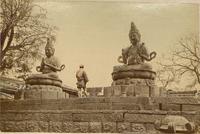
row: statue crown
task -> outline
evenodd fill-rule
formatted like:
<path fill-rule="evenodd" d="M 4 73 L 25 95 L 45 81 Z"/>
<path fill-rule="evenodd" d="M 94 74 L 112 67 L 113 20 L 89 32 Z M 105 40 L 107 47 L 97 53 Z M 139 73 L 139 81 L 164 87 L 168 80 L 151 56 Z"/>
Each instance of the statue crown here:
<path fill-rule="evenodd" d="M 54 46 L 51 39 L 49 38 L 47 38 L 47 43 L 45 47 L 46 48 L 50 48 L 54 49 Z"/>
<path fill-rule="evenodd" d="M 135 22 L 131 22 L 131 28 L 129 32 L 129 36 L 130 38 L 133 34 L 137 34 L 140 39 L 141 35 L 140 35 L 139 31 L 134 23 Z"/>

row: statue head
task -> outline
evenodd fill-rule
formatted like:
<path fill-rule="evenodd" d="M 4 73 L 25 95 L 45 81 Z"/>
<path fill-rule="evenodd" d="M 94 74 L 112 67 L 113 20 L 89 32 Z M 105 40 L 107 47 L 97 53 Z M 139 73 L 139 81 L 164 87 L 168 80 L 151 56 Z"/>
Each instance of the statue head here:
<path fill-rule="evenodd" d="M 138 43 L 139 41 L 140 43 L 141 34 L 140 36 L 139 30 L 138 30 L 133 22 L 131 22 L 131 28 L 129 32 L 129 38 L 132 45 L 134 45 Z"/>
<path fill-rule="evenodd" d="M 51 40 L 48 38 L 47 39 L 47 43 L 45 49 L 45 53 L 47 57 L 50 57 L 54 55 L 55 49 L 53 45 Z"/>

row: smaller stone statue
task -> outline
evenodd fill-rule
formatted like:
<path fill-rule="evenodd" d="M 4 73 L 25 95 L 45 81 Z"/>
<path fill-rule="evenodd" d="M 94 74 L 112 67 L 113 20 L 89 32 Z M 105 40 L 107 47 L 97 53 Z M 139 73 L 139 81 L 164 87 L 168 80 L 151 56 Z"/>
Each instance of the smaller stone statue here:
<path fill-rule="evenodd" d="M 25 81 L 26 83 L 26 87 L 27 87 L 24 94 L 26 100 L 27 99 L 53 99 L 64 98 L 64 94 L 62 90 L 62 80 L 59 79 L 57 72 L 63 70 L 65 67 L 65 65 L 61 65 L 59 61 L 54 55 L 55 50 L 53 46 L 52 42 L 48 37 L 46 47 L 45 46 L 45 51 L 46 57 L 42 59 L 41 64 L 40 66 L 36 67 L 36 69 L 38 72 L 42 72 L 42 74 L 33 74 L 26 79 Z"/>
<path fill-rule="evenodd" d="M 156 53 L 157 52 L 153 52 L 149 54 L 144 44 L 145 43 L 140 43 L 140 40 L 141 36 L 138 29 L 136 27 L 134 23 L 132 21 L 131 26 L 131 28 L 129 34 L 130 41 L 132 45 L 126 48 L 122 49 L 122 56 L 119 56 L 118 60 L 121 64 L 122 63 L 129 65 L 133 65 L 142 64 L 146 61 L 151 61 L 154 57 L 155 59 Z M 147 65 L 146 65 L 147 67 L 149 66 Z"/>
<path fill-rule="evenodd" d="M 84 70 L 84 65 L 80 65 L 79 69 L 76 73 L 77 83 L 76 82 L 77 86 L 77 87 L 79 91 L 78 90 L 79 97 L 86 97 L 87 96 L 86 91 L 85 92 L 87 82 L 89 81 L 86 73 Z M 82 90 L 83 88 L 83 92 Z"/>
<path fill-rule="evenodd" d="M 49 37 L 47 40 L 47 44 L 45 48 L 45 50 L 46 58 L 43 58 L 41 64 L 41 66 L 39 66 L 35 69 L 39 72 L 43 72 L 41 73 L 44 74 L 50 77 L 58 78 L 57 74 L 55 73 L 58 71 L 60 71 L 64 69 L 65 67 L 65 65 L 60 65 L 59 61 L 55 56 L 54 58 L 54 54 L 55 50 L 53 46 L 52 41 L 50 41 Z"/>

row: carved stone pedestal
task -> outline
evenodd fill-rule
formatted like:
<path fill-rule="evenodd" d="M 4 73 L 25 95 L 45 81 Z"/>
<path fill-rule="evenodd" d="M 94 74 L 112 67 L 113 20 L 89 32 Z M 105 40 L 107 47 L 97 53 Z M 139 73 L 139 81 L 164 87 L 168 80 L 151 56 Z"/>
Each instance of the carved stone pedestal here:
<path fill-rule="evenodd" d="M 112 94 L 115 96 L 117 92 L 122 96 L 143 96 L 150 97 L 154 96 L 155 88 L 155 81 L 154 81 L 156 74 L 150 67 L 151 66 L 143 65 L 123 65 L 121 66 L 114 66 L 112 76 L 113 80 L 112 85 L 112 90 L 114 90 Z M 120 90 L 119 91 L 114 91 L 116 90 Z"/>
<path fill-rule="evenodd" d="M 34 76 L 32 76 L 26 79 L 26 85 L 27 87 L 24 93 L 24 99 L 58 99 L 65 98 L 65 94 L 62 90 L 61 84 L 62 86 L 62 81 L 57 78 L 51 78 L 43 76 L 37 75 Z"/>

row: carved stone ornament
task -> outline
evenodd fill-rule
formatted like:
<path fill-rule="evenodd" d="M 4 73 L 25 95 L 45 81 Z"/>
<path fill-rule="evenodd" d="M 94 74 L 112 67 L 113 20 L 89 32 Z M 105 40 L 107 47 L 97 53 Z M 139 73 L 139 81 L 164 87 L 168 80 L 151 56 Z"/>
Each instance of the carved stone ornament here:
<path fill-rule="evenodd" d="M 189 122 L 185 117 L 181 116 L 169 115 L 170 116 L 166 116 L 164 119 L 158 120 L 155 122 L 155 127 L 157 130 L 169 133 L 186 133 L 186 134 L 190 133 L 194 133 L 197 129 L 196 125 L 192 122 Z"/>

